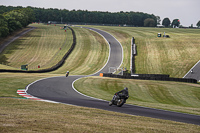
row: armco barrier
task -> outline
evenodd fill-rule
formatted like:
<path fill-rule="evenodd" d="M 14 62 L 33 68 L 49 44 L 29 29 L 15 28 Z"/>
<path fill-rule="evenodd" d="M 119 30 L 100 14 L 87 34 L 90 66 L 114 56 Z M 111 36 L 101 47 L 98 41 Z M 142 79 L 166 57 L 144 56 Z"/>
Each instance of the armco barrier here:
<path fill-rule="evenodd" d="M 57 69 L 63 65 L 66 59 L 70 54 L 73 50 L 76 44 L 76 36 L 74 31 L 71 27 L 67 27 L 72 31 L 73 38 L 73 42 L 70 48 L 60 61 L 55 65 L 51 67 L 46 69 L 36 70 L 24 71 L 26 70 L 12 70 L 4 69 L 0 69 L 0 72 L 7 72 L 22 73 L 42 73 L 49 72 L 53 71 Z"/>
<path fill-rule="evenodd" d="M 103 77 L 108 77 L 117 78 L 130 79 L 134 79 L 149 80 L 156 80 L 165 81 L 169 81 L 184 82 L 193 83 L 197 83 L 197 80 L 195 79 L 177 78 L 172 78 L 168 76 L 170 75 L 166 75 L 152 74 L 140 74 L 137 76 L 133 76 L 126 74 L 128 75 L 117 75 L 110 73 L 104 73 L 100 75 L 103 75 Z"/>

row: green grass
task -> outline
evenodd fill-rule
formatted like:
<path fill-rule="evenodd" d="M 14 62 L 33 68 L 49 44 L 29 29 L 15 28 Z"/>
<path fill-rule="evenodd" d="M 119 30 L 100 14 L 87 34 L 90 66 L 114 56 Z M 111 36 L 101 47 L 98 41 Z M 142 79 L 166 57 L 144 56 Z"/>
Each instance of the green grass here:
<path fill-rule="evenodd" d="M 112 112 L 101 110 L 67 105 L 61 104 L 57 104 L 18 99 L 23 98 L 16 93 L 17 89 L 24 89 L 30 83 L 41 78 L 57 76 L 63 76 L 64 73 L 69 70 L 71 75 L 87 75 L 95 72 L 101 68 L 106 62 L 108 55 L 108 46 L 103 38 L 95 32 L 85 29 L 73 27 L 77 37 L 77 45 L 72 53 L 61 68 L 51 73 L 40 74 L 0 73 L 0 132 L 91 132 L 181 132 L 199 132 L 200 128 L 196 125 L 180 123 L 175 122 L 144 117 L 134 116 Z M 138 44 L 138 55 L 136 59 L 136 71 L 139 73 L 160 73 L 174 75 L 178 77 L 184 74 L 192 64 L 198 60 L 198 53 L 189 55 L 187 53 L 191 53 L 199 50 L 199 30 L 171 29 L 164 29 L 171 36 L 171 39 L 157 38 L 157 32 L 163 32 L 162 29 L 150 28 L 108 27 L 97 27 L 108 31 L 112 34 L 122 43 L 124 52 L 124 67 L 129 68 L 130 60 L 130 41 L 132 36 L 136 37 L 136 44 Z M 81 79 L 75 82 L 75 87 L 82 92 L 84 88 L 84 93 L 91 96 L 103 99 L 110 100 L 115 92 L 120 90 L 125 86 L 129 87 L 130 97 L 126 102 L 130 104 L 138 105 L 194 114 L 200 114 L 200 92 L 198 84 L 194 84 L 171 82 L 136 80 L 115 79 L 95 77 L 91 77 Z M 18 57 L 22 58 L 24 51 L 29 51 L 30 55 L 26 54 L 29 59 L 34 66 L 40 62 L 52 65 L 62 56 L 58 54 L 57 46 L 62 46 L 66 36 L 60 35 L 65 31 L 59 29 L 60 26 L 49 26 L 36 24 L 35 26 L 39 26 L 37 30 L 31 32 L 23 37 L 28 39 L 20 38 L 18 43 L 12 49 L 12 44 L 9 52 L 0 57 L 2 59 L 9 64 L 10 69 L 19 69 L 17 64 L 21 65 L 25 59 L 18 60 L 17 63 L 12 59 L 14 53 L 16 60 Z M 36 57 L 33 53 L 36 48 L 42 58 Z M 181 63 L 185 65 L 183 70 L 178 70 Z M 55 47 L 52 45 L 54 40 L 57 42 Z M 55 33 L 62 36 L 64 39 L 59 38 Z M 4 65 L 0 65 L 0 68 L 8 68 Z M 72 44 L 70 38 L 66 43 Z M 45 57 L 51 57 L 52 62 Z M 52 55 L 49 55 L 48 51 L 51 51 Z M 185 45 L 189 42 L 189 47 Z M 49 65 L 40 65 L 47 67 Z M 186 60 L 179 61 L 184 58 Z M 186 54 L 183 58 L 183 53 Z M 176 67 L 172 68 L 173 64 Z M 48 45 L 45 43 L 51 43 Z"/>
<path fill-rule="evenodd" d="M 48 74 L 22 74 L 4 73 L 0 73 L 0 132 L 67 132 L 105 132 L 122 132 L 120 131 L 129 132 L 184 132 L 199 132 L 200 126 L 194 125 L 165 120 L 151 118 L 138 116 L 134 116 L 125 114 L 108 111 L 97 109 L 61 104 L 49 103 L 31 100 L 17 99 L 22 97 L 16 94 L 17 89 L 23 89 L 25 86 L 34 81 L 46 77 L 58 76 L 60 75 Z M 97 97 L 103 92 L 108 96 L 108 100 L 112 97 L 113 91 L 117 91 L 120 89 L 116 87 L 120 87 L 124 84 L 132 85 L 127 80 L 125 84 L 125 82 L 121 80 L 120 82 L 114 81 L 112 79 L 108 79 L 108 83 L 104 86 L 101 78 L 97 77 L 92 77 L 88 79 L 90 80 L 80 79 L 85 81 L 82 85 L 85 89 L 85 85 L 89 84 L 88 88 L 92 87 L 90 82 L 94 82 L 96 85 L 93 91 L 89 90 L 94 94 L 91 95 Z M 145 95 L 137 95 L 134 89 L 134 94 L 131 87 L 129 87 L 131 95 L 130 99 L 126 101 L 129 102 L 135 98 L 131 96 L 143 97 Z M 115 86 L 115 89 L 110 89 L 111 85 Z M 137 85 L 138 84 L 144 81 L 138 81 Z M 102 87 L 102 90 L 97 87 Z M 99 85 L 100 82 L 103 85 Z M 88 89 L 84 90 L 88 92 Z"/>
<path fill-rule="evenodd" d="M 195 125 L 176 122 L 145 117 L 135 116 L 119 113 L 97 109 L 81 107 L 62 104 L 57 104 L 27 100 L 15 99 L 5 98 L 1 98 L 0 103 L 0 132 L 12 132 L 16 133 L 27 132 L 59 132 L 82 133 L 100 133 L 104 132 L 108 133 L 112 133 L 114 132 L 119 133 L 123 131 L 124 133 L 135 132 L 143 132 L 147 133 L 158 132 L 167 132 L 178 133 L 176 132 L 186 133 L 191 132 L 196 133 L 200 131 L 200 126 Z"/>
<path fill-rule="evenodd" d="M 123 66 L 129 69 L 130 67 L 130 51 L 131 37 L 135 37 L 136 41 L 138 56 L 137 54 L 135 64 L 136 66 L 136 73 L 147 74 L 168 74 L 172 77 L 177 77 L 182 78 L 198 60 L 200 60 L 200 46 L 200 29 L 183 29 L 161 28 L 145 28 L 139 27 L 141 28 L 135 27 L 110 27 L 98 26 L 97 28 L 103 29 L 103 30 L 107 31 L 113 35 L 120 41 L 123 46 L 124 54 L 124 59 Z M 171 36 L 168 38 L 158 38 L 156 33 L 165 33 Z"/>
<path fill-rule="evenodd" d="M 93 77 L 86 77 L 88 78 L 83 78 L 76 81 L 74 85 L 77 90 L 84 94 L 94 97 L 106 100 L 108 101 L 112 99 L 113 95 L 118 91 L 122 90 L 125 86 L 129 88 L 129 93 L 130 97 L 127 101 L 128 104 L 132 104 L 142 106 L 161 109 L 174 111 L 187 113 L 200 115 L 200 85 L 196 84 L 184 83 L 171 82 L 144 80 L 122 79 L 109 78 Z"/>
<path fill-rule="evenodd" d="M 62 75 L 45 74 L 31 74 L 15 73 L 0 73 L 0 97 L 19 97 L 23 98 L 16 93 L 18 89 L 25 89 L 26 86 L 31 83 L 39 79 L 49 77 L 57 76 L 61 76 Z"/>
<path fill-rule="evenodd" d="M 2 63 L 10 66 L 16 68 L 20 69 L 21 65 L 28 64 L 29 68 L 29 70 L 36 69 L 38 69 L 37 68 L 39 64 L 41 68 L 48 68 L 54 65 L 59 61 L 60 61 L 66 52 L 68 51 L 72 44 L 72 35 L 71 30 L 67 30 L 67 34 L 63 29 L 60 29 L 60 26 L 56 26 L 50 25 L 49 26 L 41 24 L 31 24 L 31 26 L 33 26 L 37 27 L 36 29 L 29 32 L 18 39 L 9 45 L 0 56 L 0 63 Z"/>
<path fill-rule="evenodd" d="M 77 39 L 77 43 L 76 46 L 70 55 L 65 62 L 65 63 L 62 67 L 55 71 L 51 72 L 56 74 L 59 73 L 66 73 L 66 71 L 70 71 L 70 75 L 87 75 L 95 73 L 103 67 L 107 61 L 109 52 L 109 47 L 105 40 L 98 34 L 97 33 L 87 29 L 74 27 L 73 28 L 76 34 Z"/>
<path fill-rule="evenodd" d="M 59 61 L 60 61 L 64 54 L 68 51 L 72 44 L 72 34 L 69 28 L 66 33 L 59 27 L 63 25 L 52 26 L 54 25 L 49 26 L 41 24 L 32 24 L 31 26 L 37 27 L 37 29 L 33 30 L 16 41 L 10 44 L 2 54 L 0 54 L 0 62 L 4 63 L 0 67 L 2 69 L 20 69 L 21 65 L 28 64 L 29 70 L 36 69 L 40 65 L 41 69 L 48 68 L 54 65 Z M 87 29 L 82 28 L 72 27 L 74 30 L 76 35 L 77 41 L 76 45 L 70 56 L 67 59 L 62 67 L 55 71 L 50 73 L 57 74 L 63 74 L 67 72 L 65 71 L 70 71 L 70 75 L 87 75 L 92 74 L 96 72 L 102 68 L 106 62 L 108 58 L 109 47 L 105 40 L 97 33 Z"/>

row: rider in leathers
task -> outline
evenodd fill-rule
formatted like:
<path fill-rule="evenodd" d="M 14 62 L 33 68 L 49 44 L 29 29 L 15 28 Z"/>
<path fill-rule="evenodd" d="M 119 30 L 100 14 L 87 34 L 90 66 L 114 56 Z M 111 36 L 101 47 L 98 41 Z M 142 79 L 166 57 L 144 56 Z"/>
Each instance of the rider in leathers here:
<path fill-rule="evenodd" d="M 129 96 L 128 89 L 126 86 L 124 89 L 116 93 L 115 94 L 113 97 L 112 102 L 116 99 L 117 95 L 121 97 L 124 97 L 126 103 L 126 99 L 127 100 Z"/>

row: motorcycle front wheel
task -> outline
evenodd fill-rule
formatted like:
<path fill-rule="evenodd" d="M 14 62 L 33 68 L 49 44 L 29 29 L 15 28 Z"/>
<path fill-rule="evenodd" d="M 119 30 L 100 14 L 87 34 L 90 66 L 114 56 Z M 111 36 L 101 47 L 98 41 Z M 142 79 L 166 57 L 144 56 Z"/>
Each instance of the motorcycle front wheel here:
<path fill-rule="evenodd" d="M 119 99 L 121 100 L 117 102 L 117 106 L 120 107 L 125 103 L 125 100 L 123 99 Z"/>

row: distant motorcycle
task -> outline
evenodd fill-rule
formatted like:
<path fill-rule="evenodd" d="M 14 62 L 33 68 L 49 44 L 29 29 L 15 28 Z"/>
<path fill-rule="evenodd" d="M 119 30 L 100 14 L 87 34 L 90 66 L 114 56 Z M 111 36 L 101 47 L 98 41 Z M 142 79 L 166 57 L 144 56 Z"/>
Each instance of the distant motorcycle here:
<path fill-rule="evenodd" d="M 128 95 L 127 97 L 120 95 L 115 94 L 113 98 L 109 103 L 109 106 L 115 105 L 119 107 L 121 107 L 126 101 L 127 98 L 128 100 Z"/>
<path fill-rule="evenodd" d="M 68 77 L 69 73 L 69 71 L 66 72 L 66 77 Z"/>

